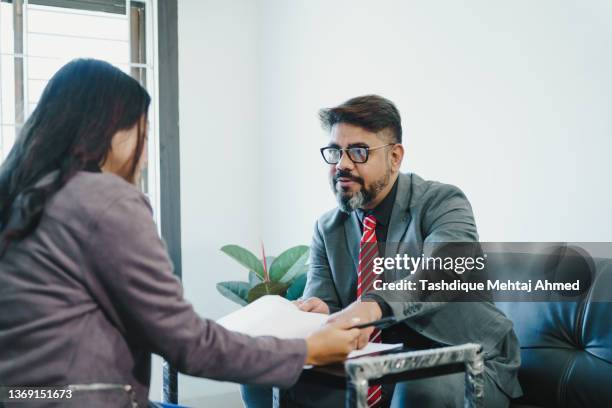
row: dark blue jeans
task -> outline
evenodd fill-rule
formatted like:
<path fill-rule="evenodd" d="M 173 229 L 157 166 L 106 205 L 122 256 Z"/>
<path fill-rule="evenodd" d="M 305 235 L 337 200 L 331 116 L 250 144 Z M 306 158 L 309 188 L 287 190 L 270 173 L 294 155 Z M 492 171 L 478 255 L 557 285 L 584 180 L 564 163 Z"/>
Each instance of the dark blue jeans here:
<path fill-rule="evenodd" d="M 244 403 L 246 408 L 268 408 L 272 407 L 272 389 L 269 387 L 263 386 L 245 385 L 241 385 L 240 390 L 242 399 Z"/>

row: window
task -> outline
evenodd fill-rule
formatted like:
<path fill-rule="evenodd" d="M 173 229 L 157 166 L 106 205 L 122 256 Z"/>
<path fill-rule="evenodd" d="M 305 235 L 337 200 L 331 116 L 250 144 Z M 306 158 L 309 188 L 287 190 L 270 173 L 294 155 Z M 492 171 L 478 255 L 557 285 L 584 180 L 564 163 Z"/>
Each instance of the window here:
<path fill-rule="evenodd" d="M 75 58 L 86 57 L 104 60 L 116 66 L 131 75 L 147 88 L 153 98 L 149 112 L 150 129 L 149 136 L 148 166 L 143 172 L 142 189 L 150 197 L 159 226 L 159 159 L 156 68 L 156 43 L 154 25 L 155 0 L 0 0 L 0 162 L 8 154 L 21 127 L 36 105 L 41 94 L 49 79 L 62 65 Z"/>

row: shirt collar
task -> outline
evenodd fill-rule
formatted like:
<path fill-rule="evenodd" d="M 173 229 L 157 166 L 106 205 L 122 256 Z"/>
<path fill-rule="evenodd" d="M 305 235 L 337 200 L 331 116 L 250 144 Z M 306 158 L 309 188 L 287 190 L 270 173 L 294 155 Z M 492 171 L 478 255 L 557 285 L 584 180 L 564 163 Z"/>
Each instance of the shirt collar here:
<path fill-rule="evenodd" d="M 392 188 L 387 195 L 381 202 L 378 206 L 371 210 L 367 210 L 359 209 L 358 208 L 356 212 L 360 222 L 363 223 L 363 218 L 368 215 L 373 215 L 376 219 L 377 223 L 383 226 L 387 226 L 390 220 L 391 215 L 395 201 L 398 186 L 399 176 L 394 183 Z"/>

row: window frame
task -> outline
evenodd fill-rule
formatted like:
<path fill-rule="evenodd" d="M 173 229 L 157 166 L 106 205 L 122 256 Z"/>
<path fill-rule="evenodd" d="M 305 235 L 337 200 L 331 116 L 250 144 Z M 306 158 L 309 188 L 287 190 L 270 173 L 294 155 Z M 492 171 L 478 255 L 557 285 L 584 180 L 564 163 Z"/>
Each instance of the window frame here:
<path fill-rule="evenodd" d="M 150 123 L 147 167 L 144 173 L 142 189 L 148 196 L 154 210 L 154 216 L 158 229 L 161 224 L 160 198 L 159 129 L 158 69 L 157 28 L 157 0 L 0 0 L 0 3 L 11 3 L 13 7 L 13 48 L 6 51 L 0 47 L 0 58 L 9 57 L 9 63 L 14 65 L 14 101 L 15 111 L 15 115 L 11 121 L 4 121 L 3 110 L 3 98 L 0 96 L 0 163 L 11 148 L 5 145 L 5 130 L 11 129 L 15 138 L 29 115 L 31 106 L 28 74 L 30 57 L 36 57 L 28 52 L 28 12 L 32 10 L 44 10 L 48 11 L 52 8 L 63 8 L 62 12 L 69 14 L 91 16 L 100 16 L 114 14 L 125 17 L 127 21 L 127 34 L 129 53 L 125 62 L 120 64 L 128 67 L 129 73 L 146 87 L 152 99 L 149 111 L 149 123 Z M 145 28 L 138 30 L 138 55 L 144 54 L 144 60 L 134 60 L 134 26 L 143 22 Z M 136 8 L 143 10 L 144 17 L 137 24 L 133 19 L 133 12 Z M 14 7 L 20 7 L 22 13 L 15 13 Z M 2 75 L 2 64 L 0 64 L 0 78 Z M 145 74 L 139 76 L 138 72 Z M 56 60 L 63 59 L 59 56 Z M 124 13 L 120 14 L 122 8 Z"/>

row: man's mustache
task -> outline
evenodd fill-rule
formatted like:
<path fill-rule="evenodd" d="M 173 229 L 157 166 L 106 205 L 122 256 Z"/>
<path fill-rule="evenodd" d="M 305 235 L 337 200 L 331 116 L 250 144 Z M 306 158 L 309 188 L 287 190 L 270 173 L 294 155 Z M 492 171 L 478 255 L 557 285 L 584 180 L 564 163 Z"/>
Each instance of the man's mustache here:
<path fill-rule="evenodd" d="M 338 171 L 333 177 L 334 183 L 338 182 L 340 178 L 345 178 L 363 185 L 364 183 L 363 179 L 360 177 L 352 175 L 350 172 L 342 171 Z"/>

